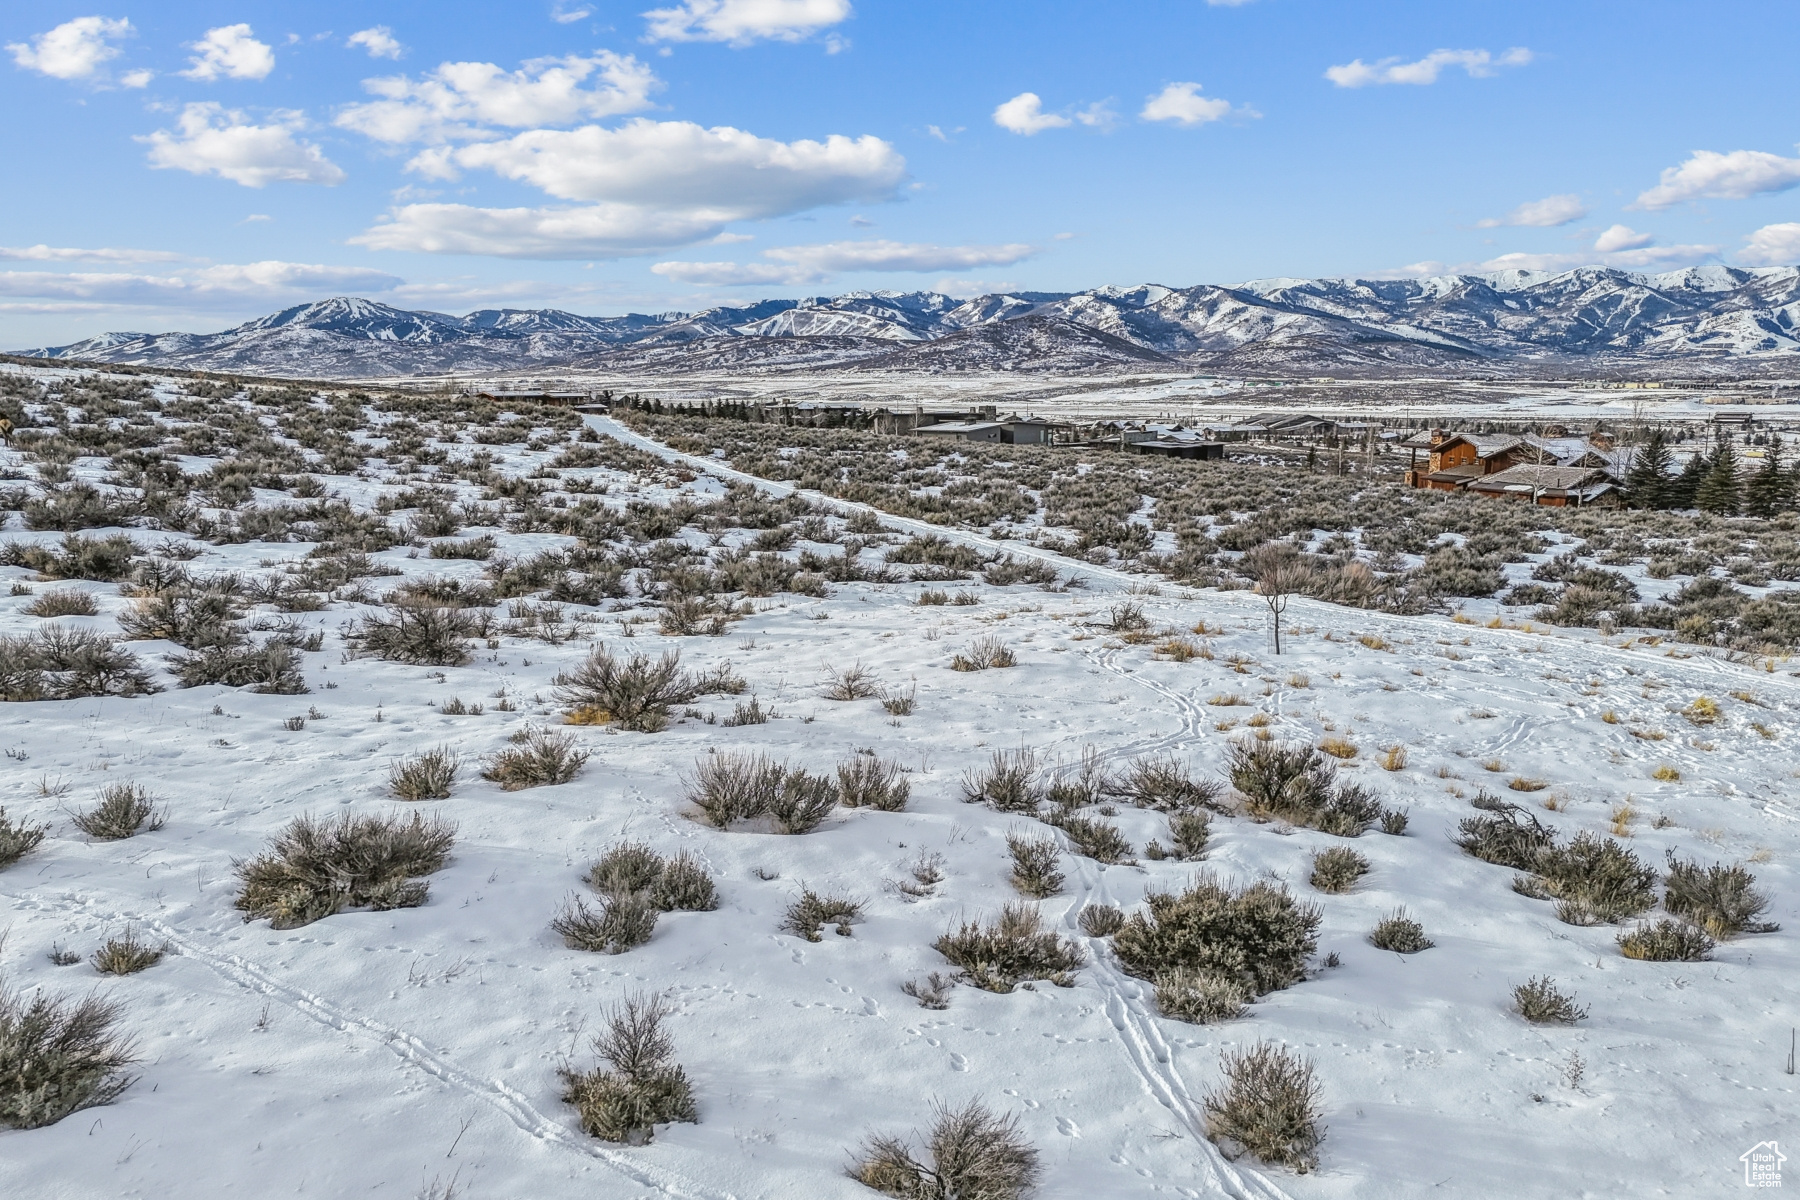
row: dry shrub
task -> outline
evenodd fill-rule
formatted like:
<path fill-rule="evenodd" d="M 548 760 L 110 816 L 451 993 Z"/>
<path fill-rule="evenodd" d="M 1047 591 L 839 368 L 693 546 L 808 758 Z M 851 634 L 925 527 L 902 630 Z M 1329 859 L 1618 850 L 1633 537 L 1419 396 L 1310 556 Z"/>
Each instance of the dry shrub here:
<path fill-rule="evenodd" d="M 344 637 L 355 651 L 390 661 L 426 665 L 462 665 L 470 660 L 468 638 L 481 631 L 481 624 L 469 610 L 444 606 L 390 606 L 384 615 L 366 615 L 358 627 Z"/>
<path fill-rule="evenodd" d="M 1718 864 L 1703 868 L 1697 861 L 1681 861 L 1669 853 L 1664 906 L 1671 914 L 1698 925 L 1714 938 L 1728 938 L 1743 932 L 1762 933 L 1778 931 L 1779 925 L 1756 920 L 1770 905 L 1770 898 L 1755 886 L 1755 876 L 1742 866 L 1726 866 Z"/>
<path fill-rule="evenodd" d="M 50 625 L 18 637 L 0 637 L 0 701 L 15 702 L 76 699 L 101 696 L 132 697 L 161 690 L 134 655 L 98 631 Z"/>
<path fill-rule="evenodd" d="M 125 975 L 137 973 L 157 963 L 167 953 L 164 949 L 138 940 L 134 932 L 128 930 L 124 936 L 110 939 L 95 952 L 91 959 L 96 970 L 104 974 Z"/>
<path fill-rule="evenodd" d="M 71 818 L 77 828 L 97 840 L 106 841 L 127 839 L 141 832 L 152 832 L 163 827 L 167 816 L 157 810 L 154 800 L 142 786 L 120 782 L 106 785 L 101 789 L 98 803 L 87 812 L 76 814 Z"/>
<path fill-rule="evenodd" d="M 621 660 L 601 645 L 576 669 L 556 676 L 557 697 L 571 724 L 618 724 L 621 728 L 643 732 L 657 732 L 667 727 L 669 710 L 706 694 L 738 695 L 745 691 L 745 682 L 730 671 L 729 663 L 698 676 L 679 670 L 679 654 L 670 650 L 653 662 L 646 654 L 633 654 Z"/>
<path fill-rule="evenodd" d="M 1013 1116 L 1000 1117 L 973 1099 L 959 1111 L 934 1102 L 935 1120 L 925 1145 L 929 1162 L 921 1162 L 903 1139 L 885 1136 L 870 1137 L 861 1148 L 848 1174 L 869 1188 L 900 1200 L 1018 1200 L 1030 1191 L 1041 1175 L 1038 1154 L 1020 1132 Z"/>
<path fill-rule="evenodd" d="M 673 1042 L 661 1025 L 669 1013 L 661 997 L 628 996 L 621 1004 L 607 1011 L 608 1030 L 592 1040 L 593 1050 L 612 1070 L 597 1066 L 582 1072 L 564 1066 L 558 1073 L 564 1085 L 563 1100 L 577 1109 L 583 1130 L 591 1136 L 610 1142 L 643 1145 L 652 1140 L 655 1125 L 676 1122 L 698 1122 L 698 1110 L 684 1068 L 672 1062 Z"/>
<path fill-rule="evenodd" d="M 1265 880 L 1237 890 L 1201 873 L 1183 894 L 1152 892 L 1146 896 L 1146 910 L 1133 913 L 1113 939 L 1114 950 L 1125 971 L 1138 977 L 1153 980 L 1161 973 L 1178 968 L 1218 972 L 1240 981 L 1254 996 L 1287 987 L 1304 977 L 1307 959 L 1315 951 L 1322 914 L 1315 905 L 1296 903 L 1285 887 Z"/>
<path fill-rule="evenodd" d="M 72 588 L 53 589 L 39 594 L 21 610 L 27 615 L 42 618 L 51 618 L 74 615 L 79 616 L 96 616 L 100 610 L 92 593 Z"/>
<path fill-rule="evenodd" d="M 14 821 L 7 817 L 5 808 L 0 806 L 0 869 L 10 866 L 32 850 L 40 843 L 48 830 L 48 825 L 34 825 L 21 821 Z"/>
<path fill-rule="evenodd" d="M 461 762 L 455 752 L 447 748 L 434 748 L 412 759 L 396 762 L 390 766 L 389 789 L 399 799 L 407 801 L 422 801 L 448 798 Z"/>
<path fill-rule="evenodd" d="M 1532 870 L 1540 852 L 1555 843 L 1555 833 L 1517 806 L 1496 802 L 1500 806 L 1490 810 L 1494 815 L 1465 818 L 1460 821 L 1455 841 L 1464 852 L 1483 861 L 1519 870 Z"/>
<path fill-rule="evenodd" d="M 1251 996 L 1239 980 L 1221 972 L 1178 967 L 1160 972 L 1153 981 L 1158 1008 L 1164 1016 L 1194 1024 L 1212 1024 L 1235 1019 L 1246 1011 Z"/>
<path fill-rule="evenodd" d="M 1378 923 L 1370 935 L 1370 942 L 1381 949 L 1404 954 L 1413 954 L 1432 947 L 1436 944 L 1427 937 L 1421 924 L 1410 917 L 1404 908 L 1399 908 Z"/>
<path fill-rule="evenodd" d="M 1716 943 L 1701 928 L 1683 921 L 1663 919 L 1653 923 L 1644 923 L 1630 931 L 1620 933 L 1616 939 L 1624 957 L 1645 961 L 1670 961 L 1693 962 L 1709 960 Z"/>
<path fill-rule="evenodd" d="M 1408 751 L 1404 745 L 1396 744 L 1383 749 L 1378 761 L 1382 768 L 1391 772 L 1396 772 L 1404 769 L 1408 762 Z"/>
<path fill-rule="evenodd" d="M 781 928 L 811 942 L 822 941 L 822 930 L 826 924 L 834 924 L 837 936 L 852 937 L 852 926 L 863 918 L 863 902 L 836 895 L 822 895 L 810 889 L 804 889 L 801 896 L 788 906 Z"/>
<path fill-rule="evenodd" d="M 834 779 L 771 761 L 762 755 L 750 753 L 713 754 L 697 760 L 692 777 L 686 781 L 686 799 L 716 828 L 724 829 L 736 822 L 768 816 L 779 833 L 805 834 L 819 827 L 838 802 L 838 788 Z"/>
<path fill-rule="evenodd" d="M 1009 668 L 1017 665 L 1016 655 L 1002 640 L 991 636 L 977 638 L 971 643 L 967 654 L 954 655 L 951 666 L 954 671 L 971 672 L 997 668 Z"/>
<path fill-rule="evenodd" d="M 836 768 L 839 803 L 848 808 L 866 807 L 888 812 L 898 812 L 905 810 L 910 794 L 910 786 L 898 762 L 885 762 L 873 756 L 859 754 Z"/>
<path fill-rule="evenodd" d="M 551 927 L 571 949 L 612 954 L 622 953 L 651 940 L 659 911 L 645 896 L 634 893 L 620 893 L 601 896 L 598 911 L 591 909 L 581 897 L 573 895 L 551 923 Z"/>
<path fill-rule="evenodd" d="M 1200 807 L 1216 807 L 1222 789 L 1215 781 L 1198 779 L 1171 754 L 1141 756 L 1130 761 L 1118 776 L 1106 781 L 1106 792 L 1139 807 L 1168 812 L 1181 812 Z"/>
<path fill-rule="evenodd" d="M 881 686 L 868 669 L 859 662 L 842 668 L 826 668 L 825 698 L 845 702 L 874 697 L 881 693 Z"/>
<path fill-rule="evenodd" d="M 514 736 L 515 745 L 488 756 L 483 763 L 482 778 L 498 784 L 507 792 L 534 787 L 564 784 L 576 778 L 589 756 L 589 752 L 576 749 L 573 736 L 531 727 Z"/>
<path fill-rule="evenodd" d="M 1349 891 L 1360 877 L 1370 870 L 1368 859 L 1346 847 L 1334 847 L 1314 855 L 1309 881 L 1319 891 L 1335 894 Z"/>
<path fill-rule="evenodd" d="M 1233 786 L 1244 796 L 1246 810 L 1255 817 L 1311 827 L 1336 836 L 1358 837 L 1382 817 L 1384 808 L 1367 789 L 1358 784 L 1337 782 L 1335 769 L 1315 747 L 1256 741 L 1233 742 L 1226 767 Z"/>
<path fill-rule="evenodd" d="M 1534 898 L 1559 900 L 1558 917 L 1568 923 L 1581 925 L 1615 921 L 1647 911 L 1656 901 L 1657 872 L 1616 842 L 1583 831 L 1563 847 L 1550 843 L 1539 849 L 1528 869 L 1530 873 L 1514 881 L 1514 890 Z"/>
<path fill-rule="evenodd" d="M 1109 865 L 1131 862 L 1132 845 L 1115 826 L 1105 821 L 1065 811 L 1053 811 L 1045 820 L 1063 831 L 1078 854 Z"/>
<path fill-rule="evenodd" d="M 1586 1017 L 1587 1008 L 1577 1008 L 1573 994 L 1566 994 L 1558 990 L 1553 979 L 1546 977 L 1534 977 L 1526 983 L 1515 987 L 1512 992 L 1515 1009 L 1530 1022 L 1537 1024 L 1572 1024 Z"/>
<path fill-rule="evenodd" d="M 435 818 L 427 821 L 415 812 L 409 819 L 345 814 L 333 822 L 301 815 L 278 834 L 267 851 L 250 860 L 235 862 L 234 869 L 243 884 L 234 905 L 246 913 L 246 920 L 268 918 L 276 930 L 300 927 L 347 908 L 368 907 L 379 911 L 425 904 L 429 885 L 421 878 L 444 867 L 454 842 L 455 826 Z"/>
<path fill-rule="evenodd" d="M 916 1000 L 921 1008 L 939 1011 L 949 1008 L 949 995 L 955 984 L 954 978 L 938 972 L 932 972 L 921 979 L 908 980 L 901 985 L 901 991 Z"/>
<path fill-rule="evenodd" d="M 1083 908 L 1078 919 L 1079 926 L 1084 934 L 1091 937 L 1110 937 L 1122 927 L 1125 918 L 1123 912 L 1116 906 L 1108 904 L 1092 904 Z"/>
<path fill-rule="evenodd" d="M 1031 838 L 1016 833 L 1007 835 L 1007 843 L 1013 863 L 1011 878 L 1012 885 L 1023 895 L 1033 899 L 1042 899 L 1057 894 L 1064 882 L 1064 874 L 1058 869 L 1059 849 L 1053 838 L 1045 837 Z"/>
<path fill-rule="evenodd" d="M 1319 744 L 1318 749 L 1324 753 L 1342 760 L 1354 759 L 1359 754 L 1359 748 L 1347 739 L 1337 736 L 1324 738 Z"/>
<path fill-rule="evenodd" d="M 957 930 L 943 934 L 933 945 L 973 985 L 996 993 L 1010 993 L 1023 981 L 1046 979 L 1059 986 L 1072 986 L 1074 973 L 1086 962 L 1081 947 L 1047 927 L 1036 905 L 1006 904 L 999 917 L 987 925 L 965 920 Z"/>
<path fill-rule="evenodd" d="M 962 787 L 965 802 L 984 803 L 998 811 L 1016 813 L 1035 813 L 1045 798 L 1037 757 L 1029 748 L 1022 747 L 1014 752 L 997 751 L 992 754 L 989 766 L 984 770 L 973 770 L 964 775 Z"/>
<path fill-rule="evenodd" d="M 116 1029 L 121 1009 L 116 1003 L 91 994 L 77 1001 L 49 995 L 39 987 L 28 998 L 0 983 L 0 1126 L 23 1130 L 50 1126 L 75 1111 L 112 1102 L 134 1081 L 123 1072 L 137 1058 L 131 1041 Z"/>
<path fill-rule="evenodd" d="M 1241 1050 L 1227 1051 L 1222 1058 L 1223 1085 L 1203 1097 L 1208 1135 L 1230 1159 L 1247 1152 L 1267 1163 L 1286 1166 L 1303 1173 L 1315 1168 L 1325 1130 L 1320 1124 L 1320 1095 L 1312 1063 L 1273 1043 L 1261 1043 Z"/>
<path fill-rule="evenodd" d="M 1169 828 L 1175 856 L 1185 861 L 1197 861 L 1204 857 L 1210 837 L 1210 818 L 1203 812 L 1183 812 L 1170 817 Z"/>

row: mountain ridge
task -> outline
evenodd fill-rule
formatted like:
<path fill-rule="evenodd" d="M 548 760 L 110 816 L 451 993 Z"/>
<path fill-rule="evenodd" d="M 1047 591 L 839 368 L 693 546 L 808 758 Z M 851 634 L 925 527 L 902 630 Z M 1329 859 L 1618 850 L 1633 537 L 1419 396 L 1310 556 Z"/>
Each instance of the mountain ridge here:
<path fill-rule="evenodd" d="M 675 374 L 721 370 L 768 372 L 832 369 L 931 373 L 989 371 L 1089 372 L 1206 369 L 1226 372 L 1527 374 L 1575 368 L 1605 371 L 1685 369 L 1701 375 L 1800 367 L 1800 269 L 1710 266 L 1650 275 L 1590 266 L 1557 273 L 1516 271 L 1407 279 L 1271 278 L 1232 284 L 1106 286 L 1079 292 L 998 292 L 961 300 L 938 292 L 861 291 L 680 312 L 594 317 L 553 309 L 484 309 L 457 316 L 348 296 L 295 305 L 217 333 L 116 333 L 18 353 L 48 358 L 312 377 L 380 378 L 409 374 L 535 372 L 558 368 Z"/>

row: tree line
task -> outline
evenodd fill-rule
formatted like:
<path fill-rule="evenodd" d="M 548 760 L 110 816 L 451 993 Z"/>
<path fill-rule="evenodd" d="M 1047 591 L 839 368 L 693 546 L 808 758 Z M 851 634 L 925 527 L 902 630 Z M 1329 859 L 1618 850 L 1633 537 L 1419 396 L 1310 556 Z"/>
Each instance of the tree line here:
<path fill-rule="evenodd" d="M 1710 453 L 1695 454 L 1679 472 L 1673 471 L 1673 457 L 1665 432 L 1656 428 L 1636 454 L 1624 480 L 1625 501 L 1632 507 L 1647 509 L 1697 509 L 1718 514 L 1769 517 L 1794 510 L 1800 493 L 1800 464 L 1790 469 L 1783 463 L 1781 438 L 1773 437 L 1760 466 L 1746 474 L 1733 441 L 1721 438 Z"/>

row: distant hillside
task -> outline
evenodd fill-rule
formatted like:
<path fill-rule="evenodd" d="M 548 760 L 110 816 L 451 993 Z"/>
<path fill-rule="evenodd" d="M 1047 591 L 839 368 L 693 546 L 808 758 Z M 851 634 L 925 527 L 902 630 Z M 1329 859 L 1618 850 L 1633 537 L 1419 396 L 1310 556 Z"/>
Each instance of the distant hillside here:
<path fill-rule="evenodd" d="M 308 377 L 377 377 L 446 372 L 521 372 L 569 368 L 672 374 L 720 370 L 768 372 L 832 369 L 903 372 L 1203 370 L 1253 374 L 1417 373 L 1503 376 L 1555 373 L 1800 374 L 1800 268 L 1737 269 L 1715 266 L 1649 276 L 1590 267 L 1557 274 L 1523 271 L 1408 280 L 1274 279 L 1229 286 L 1101 288 L 1077 293 L 1002 293 L 961 301 L 936 293 L 861 292 L 682 313 L 595 318 L 553 310 L 482 310 L 462 317 L 401 310 L 367 299 L 337 298 L 291 308 L 213 335 L 113 333 L 64 346 L 19 351 L 45 357 Z"/>

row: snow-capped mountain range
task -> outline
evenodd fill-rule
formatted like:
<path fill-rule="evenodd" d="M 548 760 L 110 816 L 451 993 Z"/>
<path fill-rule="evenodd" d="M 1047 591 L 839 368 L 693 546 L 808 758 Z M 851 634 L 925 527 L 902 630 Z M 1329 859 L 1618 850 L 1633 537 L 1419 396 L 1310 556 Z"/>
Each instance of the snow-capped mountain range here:
<path fill-rule="evenodd" d="M 717 371 L 849 370 L 939 373 L 986 370 L 1075 372 L 1203 369 L 1246 374 L 1361 374 L 1397 372 L 1470 375 L 1647 370 L 1693 375 L 1800 370 L 1800 268 L 1741 269 L 1713 266 L 1647 276 L 1598 267 L 1553 273 L 1519 271 L 1400 280 L 1271 278 L 1238 285 L 1105 287 L 1077 293 L 1013 292 L 960 300 L 937 293 L 864 292 L 672 313 L 595 318 L 554 310 L 483 309 L 461 317 L 401 309 L 361 298 L 336 298 L 291 308 L 213 335 L 113 333 L 62 346 L 18 352 L 43 357 L 306 377 L 364 377 L 551 369 L 662 373 Z"/>

